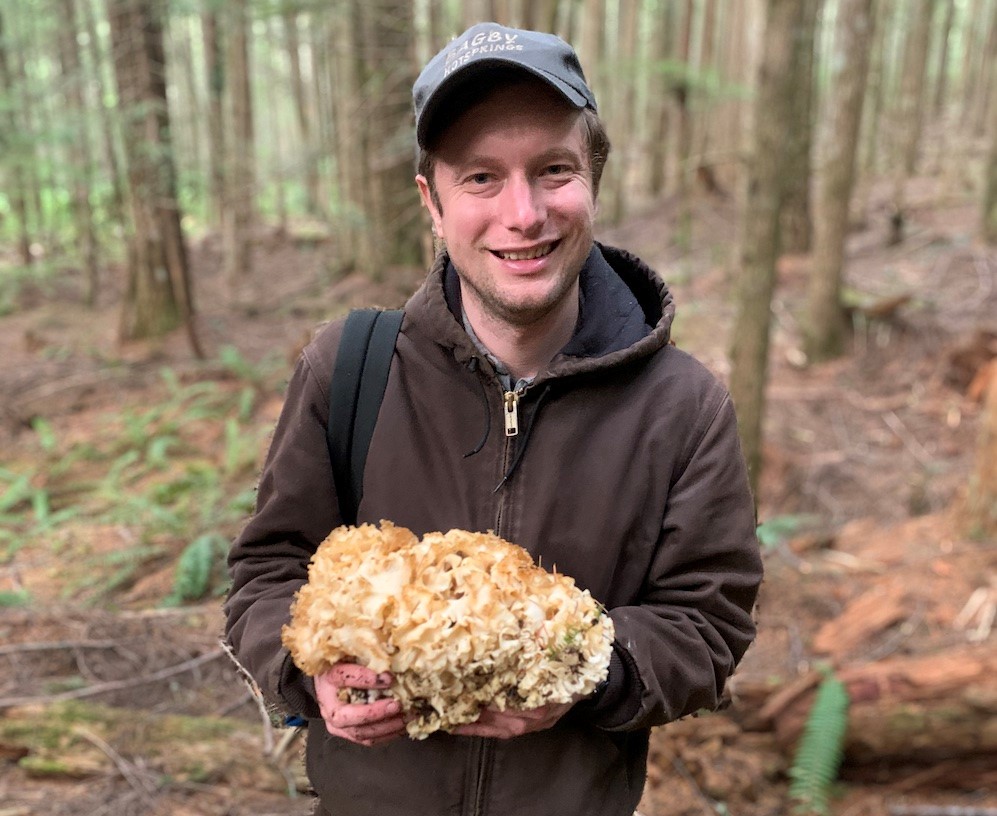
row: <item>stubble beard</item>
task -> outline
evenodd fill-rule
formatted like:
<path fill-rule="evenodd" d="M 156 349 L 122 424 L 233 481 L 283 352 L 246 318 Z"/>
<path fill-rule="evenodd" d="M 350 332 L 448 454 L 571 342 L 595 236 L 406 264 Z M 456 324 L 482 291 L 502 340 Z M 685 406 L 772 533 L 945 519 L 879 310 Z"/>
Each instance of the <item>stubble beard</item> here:
<path fill-rule="evenodd" d="M 523 302 L 511 302 L 490 287 L 480 286 L 455 265 L 464 295 L 471 294 L 487 318 L 498 323 L 519 328 L 525 328 L 536 324 L 553 312 L 569 295 L 580 275 L 581 268 L 573 275 L 562 275 L 557 278 L 555 286 L 539 299 Z"/>

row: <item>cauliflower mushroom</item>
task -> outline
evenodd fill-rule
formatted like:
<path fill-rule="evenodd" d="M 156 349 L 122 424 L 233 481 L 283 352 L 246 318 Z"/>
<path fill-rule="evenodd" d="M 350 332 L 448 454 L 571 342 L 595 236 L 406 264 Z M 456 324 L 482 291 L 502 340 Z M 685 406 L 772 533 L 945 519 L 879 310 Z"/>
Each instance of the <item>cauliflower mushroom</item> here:
<path fill-rule="evenodd" d="M 591 693 L 607 675 L 614 632 L 612 620 L 587 591 L 579 589 L 569 576 L 549 573 L 536 565 L 527 551 L 492 534 L 455 530 L 429 533 L 420 540 L 409 530 L 382 520 L 380 527 L 369 524 L 335 529 L 318 548 L 310 561 L 308 582 L 297 592 L 282 638 L 296 665 L 308 676 L 319 675 L 341 660 L 359 663 L 378 672 L 391 671 L 395 680 L 386 693 L 397 698 L 410 717 L 407 733 L 417 739 L 476 720 L 482 707 L 529 709 Z M 354 700 L 369 699 L 366 692 L 359 690 Z"/>

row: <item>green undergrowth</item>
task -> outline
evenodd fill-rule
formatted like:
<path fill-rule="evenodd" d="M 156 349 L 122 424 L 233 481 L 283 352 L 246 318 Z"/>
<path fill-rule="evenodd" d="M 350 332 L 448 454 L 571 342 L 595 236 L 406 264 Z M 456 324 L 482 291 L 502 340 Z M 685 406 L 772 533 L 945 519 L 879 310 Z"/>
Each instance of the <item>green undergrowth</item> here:
<path fill-rule="evenodd" d="M 179 783 L 213 783 L 248 784 L 280 791 L 285 783 L 278 773 L 259 760 L 257 741 L 250 727 L 232 718 L 162 714 L 76 701 L 43 707 L 16 709 L 0 721 L 0 742 L 21 756 L 16 762 L 23 771 L 35 778 L 82 779 L 104 775 L 114 770 L 109 746 L 113 746 L 113 756 L 141 762 L 147 777 L 161 787 Z"/>
<path fill-rule="evenodd" d="M 64 586 L 69 593 L 98 600 L 132 583 L 148 564 L 174 558 L 178 569 L 169 603 L 192 601 L 224 589 L 223 557 L 230 538 L 252 510 L 256 471 L 271 425 L 258 419 L 256 412 L 269 390 L 267 374 L 229 349 L 220 359 L 228 375 L 221 379 L 183 382 L 172 369 L 163 368 L 154 397 L 148 392 L 142 405 L 130 405 L 87 418 L 34 419 L 32 442 L 20 448 L 16 459 L 0 463 L 0 563 L 8 562 L 24 550 L 34 556 L 43 551 L 63 550 L 58 555 L 72 560 L 78 574 Z M 24 605 L 30 601 L 30 589 L 0 596 L 0 605 Z"/>

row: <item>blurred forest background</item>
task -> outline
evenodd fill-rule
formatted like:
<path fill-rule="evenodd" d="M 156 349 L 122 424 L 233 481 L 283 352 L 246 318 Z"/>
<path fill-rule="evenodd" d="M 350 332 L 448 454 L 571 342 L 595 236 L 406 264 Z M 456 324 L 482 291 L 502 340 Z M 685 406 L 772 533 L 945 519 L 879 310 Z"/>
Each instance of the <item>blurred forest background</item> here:
<path fill-rule="evenodd" d="M 411 84 L 426 59 L 467 26 L 484 19 L 557 32 L 576 46 L 614 145 L 600 193 L 598 238 L 636 252 L 661 272 L 678 299 L 675 339 L 730 383 L 756 491 L 767 567 L 759 639 L 733 683 L 730 709 L 656 731 L 644 814 L 867 813 L 993 816 L 997 786 L 997 661 L 991 648 L 997 585 L 997 0 L 21 0 L 0 4 L 0 798 L 0 814 L 306 814 L 299 734 L 272 726 L 218 644 L 225 550 L 252 508 L 254 483 L 291 365 L 317 325 L 359 305 L 400 306 L 423 278 L 433 248 L 415 188 Z"/>

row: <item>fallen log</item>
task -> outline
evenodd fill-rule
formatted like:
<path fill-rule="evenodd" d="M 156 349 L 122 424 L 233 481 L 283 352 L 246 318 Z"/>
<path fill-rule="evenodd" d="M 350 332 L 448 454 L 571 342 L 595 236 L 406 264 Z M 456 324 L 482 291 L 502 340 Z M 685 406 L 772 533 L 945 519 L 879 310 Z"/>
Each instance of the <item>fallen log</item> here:
<path fill-rule="evenodd" d="M 933 655 L 895 656 L 872 663 L 841 666 L 835 673 L 849 692 L 850 701 L 844 763 L 858 765 L 875 763 L 922 764 L 954 759 L 992 756 L 997 762 L 997 653 L 987 644 L 966 644 Z M 788 755 L 794 750 L 813 702 L 820 676 L 815 672 L 781 685 L 743 681 L 736 685 L 735 702 L 728 712 L 745 730 L 774 732 L 779 745 Z"/>

